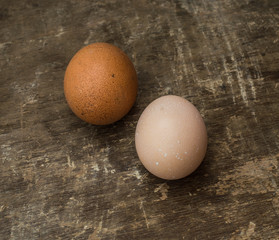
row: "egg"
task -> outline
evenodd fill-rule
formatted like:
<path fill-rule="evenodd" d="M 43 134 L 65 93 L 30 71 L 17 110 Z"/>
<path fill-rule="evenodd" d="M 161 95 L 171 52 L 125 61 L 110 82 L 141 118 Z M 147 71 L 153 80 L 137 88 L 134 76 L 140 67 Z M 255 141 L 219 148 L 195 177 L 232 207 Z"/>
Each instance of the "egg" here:
<path fill-rule="evenodd" d="M 138 84 L 136 71 L 129 57 L 121 50 L 116 46 L 106 43 L 95 43 L 84 47 L 75 54 L 69 63 L 66 70 L 64 78 L 64 92 L 68 104 L 74 113 L 80 118 L 89 123 L 97 125 L 105 125 L 113 123 L 119 120 L 128 113 L 136 100 Z"/>
<path fill-rule="evenodd" d="M 201 115 L 194 105 L 182 97 L 171 95 L 167 95 L 157 99 L 148 105 L 139 118 L 136 128 L 135 140 L 136 150 L 140 160 L 147 170 L 156 176 L 163 179 L 172 180 L 183 178 L 195 171 L 201 163 L 205 155 L 207 147 L 207 133 L 205 125 Z"/>

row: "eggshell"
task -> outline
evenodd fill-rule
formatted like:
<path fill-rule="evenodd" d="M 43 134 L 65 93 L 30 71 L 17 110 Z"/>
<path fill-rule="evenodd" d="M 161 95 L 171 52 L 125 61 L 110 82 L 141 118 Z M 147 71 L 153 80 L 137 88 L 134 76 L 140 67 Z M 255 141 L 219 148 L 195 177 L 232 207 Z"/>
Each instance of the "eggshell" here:
<path fill-rule="evenodd" d="M 204 122 L 199 112 L 192 103 L 181 97 L 170 95 L 159 98 L 152 102 L 142 113 L 137 124 L 135 140 L 136 148 L 139 158 L 148 171 L 160 178 L 171 180 L 183 178 L 195 171 L 201 163 L 205 155 L 207 147 L 207 134 Z"/>
<path fill-rule="evenodd" d="M 92 124 L 101 125 L 111 124 L 117 121 L 127 114 L 133 105 L 136 99 L 138 85 L 136 72 L 132 63 L 126 54 L 117 47 L 107 43 L 94 43 L 83 48 L 77 52 L 71 60 L 66 70 L 64 80 L 64 93 L 69 106 L 76 115 L 83 120 Z"/>

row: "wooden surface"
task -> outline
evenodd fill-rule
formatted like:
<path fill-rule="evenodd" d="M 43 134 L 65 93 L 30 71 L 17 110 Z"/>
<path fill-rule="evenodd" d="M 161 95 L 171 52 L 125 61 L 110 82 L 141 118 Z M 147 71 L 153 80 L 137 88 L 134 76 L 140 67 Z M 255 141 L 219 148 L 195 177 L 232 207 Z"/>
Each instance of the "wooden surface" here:
<path fill-rule="evenodd" d="M 278 0 L 156 0 L 54 1 L 0 0 L 0 7 L 0 176 L 0 239 L 191 239 L 279 239 L 279 6 Z M 109 42 L 121 48 L 132 60 L 137 70 L 139 81 L 139 91 L 136 104 L 127 116 L 113 125 L 100 127 L 87 124 L 78 119 L 67 106 L 63 93 L 63 78 L 66 66 L 73 55 L 84 45 L 98 41 Z M 165 94 L 173 94 L 185 97 L 199 109 L 207 125 L 209 142 L 206 158 L 197 171 L 187 178 L 176 181 L 163 181 L 149 174 L 139 162 L 134 145 L 134 134 L 137 121 L 142 111 L 153 100 Z"/>

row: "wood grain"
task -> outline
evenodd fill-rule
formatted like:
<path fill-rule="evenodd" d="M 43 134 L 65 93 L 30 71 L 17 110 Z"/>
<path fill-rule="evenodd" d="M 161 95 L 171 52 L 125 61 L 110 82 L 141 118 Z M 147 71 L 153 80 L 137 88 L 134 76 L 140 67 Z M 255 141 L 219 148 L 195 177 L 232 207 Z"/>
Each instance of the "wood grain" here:
<path fill-rule="evenodd" d="M 279 239 L 279 171 L 279 4 L 277 0 L 254 1 L 250 0 L 154 0 L 54 1 L 0 0 L 0 7 L 0 178 L 0 239 L 232 239 Z M 189 177 L 176 181 L 163 181 L 149 174 L 139 162 L 134 145 L 134 133 L 138 118 L 143 110 L 153 99 L 166 94 L 174 94 L 187 98 L 199 109 L 207 125 L 209 140 L 207 155 L 199 169 Z M 132 60 L 137 70 L 139 81 L 139 91 L 136 103 L 127 116 L 111 126 L 93 126 L 79 120 L 70 110 L 66 103 L 63 92 L 63 79 L 66 66 L 73 55 L 82 47 L 93 42 L 108 42 L 120 47 Z"/>

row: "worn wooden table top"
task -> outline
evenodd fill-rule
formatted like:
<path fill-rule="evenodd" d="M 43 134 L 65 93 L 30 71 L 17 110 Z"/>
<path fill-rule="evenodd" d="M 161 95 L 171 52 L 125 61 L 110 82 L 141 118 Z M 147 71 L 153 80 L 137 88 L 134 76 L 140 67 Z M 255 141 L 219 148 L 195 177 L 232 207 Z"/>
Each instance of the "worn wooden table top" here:
<path fill-rule="evenodd" d="M 279 26 L 279 0 L 166 0 L 134 0 L 76 1 L 0 0 L 0 7 L 0 174 L 0 239 L 203 239 L 279 239 Z M 209 138 L 208 151 L 203 163 L 194 174 L 184 179 L 176 181 L 161 180 L 148 173 L 138 160 L 134 144 L 134 134 L 137 121 L 142 111 L 153 100 L 165 94 L 174 94 L 187 98 L 199 109 L 206 123 Z M 135 65 L 139 80 L 139 91 L 137 101 L 128 115 L 118 122 L 109 126 L 94 126 L 81 121 L 69 110 L 63 94 L 63 78 L 67 64 L 76 51 L 87 44 L 100 41 L 114 44 L 126 52 Z"/>

